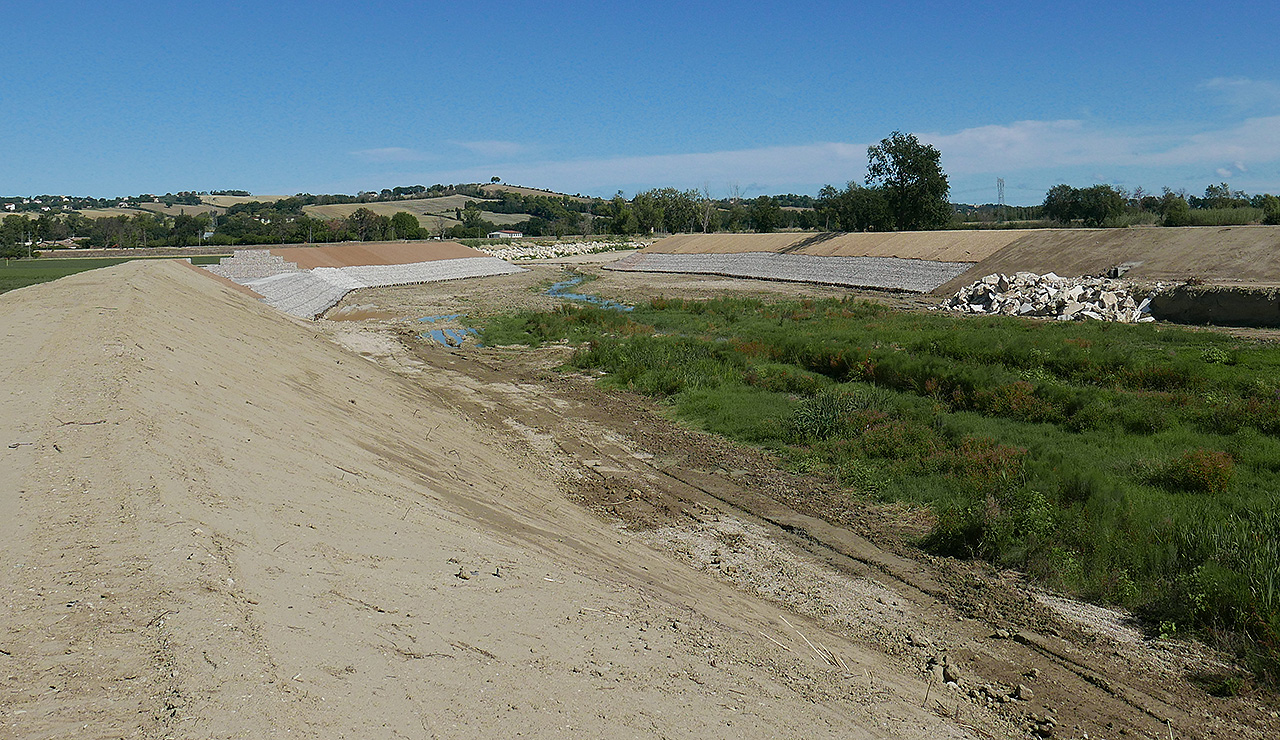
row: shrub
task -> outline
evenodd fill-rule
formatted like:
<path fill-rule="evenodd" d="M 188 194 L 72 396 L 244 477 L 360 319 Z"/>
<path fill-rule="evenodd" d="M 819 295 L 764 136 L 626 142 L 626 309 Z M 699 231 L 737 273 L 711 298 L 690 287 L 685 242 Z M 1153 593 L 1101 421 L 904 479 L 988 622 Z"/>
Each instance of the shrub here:
<path fill-rule="evenodd" d="M 1202 493 L 1219 493 L 1227 488 L 1235 474 L 1235 465 L 1231 456 L 1226 452 L 1198 449 L 1184 453 L 1168 463 L 1156 472 L 1154 482 L 1174 490 Z"/>
<path fill-rule="evenodd" d="M 910 461 L 918 463 L 928 461 L 943 464 L 944 444 L 930 428 L 901 419 L 892 419 L 865 429 L 860 438 L 861 448 L 868 457 Z"/>
<path fill-rule="evenodd" d="M 1233 355 L 1218 347 L 1211 347 L 1204 349 L 1201 353 L 1201 358 L 1205 363 L 1212 364 L 1225 364 L 1230 365 L 1236 363 Z"/>
<path fill-rule="evenodd" d="M 744 375 L 744 381 L 749 385 L 774 392 L 793 393 L 810 396 L 816 394 L 829 380 L 822 376 L 791 365 L 771 364 L 754 365 Z"/>
<path fill-rule="evenodd" d="M 980 556 L 998 563 L 1022 565 L 1033 559 L 1045 562 L 1051 560 L 1053 536 L 1056 525 L 1052 505 L 1042 493 L 1029 489 L 1015 489 L 1001 494 L 988 494 L 984 497 L 970 497 L 942 508 L 924 545 L 941 554 L 959 556 Z"/>
<path fill-rule="evenodd" d="M 790 440 L 798 442 L 817 442 L 846 433 L 850 428 L 852 417 L 857 411 L 870 409 L 878 403 L 878 398 L 874 392 L 866 389 L 833 388 L 820 391 L 814 396 L 804 401 L 794 409 L 786 425 Z"/>
<path fill-rule="evenodd" d="M 950 474 L 964 484 L 982 491 L 1009 489 L 1023 480 L 1026 453 L 1024 449 L 998 443 L 992 439 L 980 437 L 966 437 L 950 453 Z"/>
<path fill-rule="evenodd" d="M 1190 226 L 1222 226 L 1256 224 L 1262 221 L 1264 217 L 1263 209 L 1250 207 L 1241 207 L 1239 208 L 1221 208 L 1191 209 L 1188 214 Z"/>
<path fill-rule="evenodd" d="M 978 393 L 978 404 L 988 413 L 1016 420 L 1032 422 L 1046 422 L 1058 419 L 1061 415 L 1051 402 L 1037 396 L 1033 385 L 1025 380 L 1016 382 Z"/>

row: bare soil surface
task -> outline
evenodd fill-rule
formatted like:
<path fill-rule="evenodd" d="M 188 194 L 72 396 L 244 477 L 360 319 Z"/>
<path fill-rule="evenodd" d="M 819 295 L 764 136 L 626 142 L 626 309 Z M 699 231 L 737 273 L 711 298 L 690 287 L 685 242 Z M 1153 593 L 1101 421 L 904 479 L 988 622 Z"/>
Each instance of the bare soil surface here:
<path fill-rule="evenodd" d="M 1031 589 L 1014 574 L 925 555 L 911 544 L 929 524 L 926 513 L 851 498 L 824 480 L 788 474 L 767 452 L 742 448 L 675 423 L 648 399 L 600 390 L 590 377 L 557 371 L 572 349 L 443 348 L 421 340 L 419 317 L 461 313 L 460 324 L 493 312 L 555 304 L 535 289 L 563 275 L 561 265 L 538 265 L 524 275 L 359 291 L 331 313 L 349 320 L 296 321 L 179 264 L 134 262 L 0 295 L 4 394 L 0 419 L 0 735 L 7 737 L 854 737 L 1273 737 L 1280 722 L 1262 697 L 1213 698 L 1187 681 L 1189 672 L 1222 669 L 1221 658 L 1198 646 L 1145 639 L 1118 614 Z M 829 288 L 692 277 L 604 273 L 589 289 L 609 297 L 846 294 Z M 891 297 L 906 308 L 923 298 Z"/>
<path fill-rule="evenodd" d="M 450 259 L 486 256 L 483 253 L 455 242 L 414 241 L 348 243 L 333 245 L 278 248 L 270 249 L 272 254 L 294 263 L 301 268 L 362 266 L 371 265 L 396 265 Z"/>
<path fill-rule="evenodd" d="M 1125 229 L 1047 229 L 1026 231 L 1026 235 L 978 263 L 969 271 L 934 291 L 935 295 L 948 295 L 988 274 L 1030 271 L 1040 274 L 1052 272 L 1065 276 L 1098 275 L 1117 265 L 1130 265 L 1125 279 L 1140 281 L 1182 281 L 1193 279 L 1216 285 L 1274 286 L 1280 283 L 1280 226 L 1255 225 L 1222 227 L 1137 227 Z"/>
<path fill-rule="evenodd" d="M 977 263 L 990 257 L 1014 242 L 1030 234 L 1033 230 L 958 230 L 953 231 L 841 233 L 790 232 L 762 234 L 679 234 L 662 239 L 647 250 L 656 253 L 701 254 L 755 252 L 780 252 L 819 256 L 897 257 L 902 258 Z"/>
<path fill-rule="evenodd" d="M 879 656 L 903 675 L 944 687 L 943 663 L 959 664 L 960 683 L 942 690 L 950 711 L 982 718 L 974 724 L 995 735 L 1044 732 L 1051 717 L 1058 737 L 1166 737 L 1172 726 L 1176 737 L 1262 736 L 1280 727 L 1267 700 L 1255 697 L 1215 698 L 1187 680 L 1191 676 L 1229 672 L 1229 660 L 1202 646 L 1145 637 L 1129 615 L 1046 592 L 1010 572 L 997 572 L 986 565 L 930 556 L 914 545 L 932 522 L 927 512 L 853 497 L 829 480 L 787 473 L 771 453 L 740 446 L 673 422 L 659 404 L 630 393 L 600 390 L 589 375 L 562 370 L 572 347 L 447 349 L 419 339 L 411 325 L 387 318 L 354 326 L 329 324 L 336 340 L 411 378 L 429 378 L 443 404 L 484 423 L 516 452 L 538 459 L 570 499 L 619 524 L 656 549 L 743 592 L 813 620 Z M 469 310 L 475 316 L 556 302 L 533 290 L 563 276 L 561 265 L 535 265 L 532 274 L 475 281 L 465 286 L 419 286 L 353 295 L 391 314 Z M 833 288 L 685 276 L 618 274 L 579 263 L 573 269 L 601 276 L 588 290 L 614 299 L 637 301 L 655 296 L 712 297 L 717 295 L 814 296 L 850 294 Z M 861 296 L 910 310 L 933 303 L 929 298 L 863 292 Z M 1022 684 L 1031 700 L 1015 700 Z"/>

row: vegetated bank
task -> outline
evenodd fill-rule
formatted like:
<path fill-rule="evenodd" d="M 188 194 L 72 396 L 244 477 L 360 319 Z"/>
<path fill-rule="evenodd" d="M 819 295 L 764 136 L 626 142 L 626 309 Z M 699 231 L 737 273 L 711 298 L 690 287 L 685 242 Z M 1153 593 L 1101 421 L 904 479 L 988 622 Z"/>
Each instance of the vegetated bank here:
<path fill-rule="evenodd" d="M 1273 683 L 1280 678 L 1280 517 L 1272 492 L 1280 485 L 1280 348 L 1220 334 L 1159 325 L 1042 322 L 1008 317 L 971 317 L 899 312 L 868 302 L 836 299 L 767 303 L 752 299 L 654 300 L 628 313 L 576 306 L 496 318 L 481 333 L 485 345 L 582 342 L 571 364 L 608 373 L 603 382 L 668 400 L 678 418 L 737 440 L 776 450 L 792 467 L 835 475 L 855 495 L 916 502 L 932 508 L 937 518 L 923 545 L 934 551 L 1022 569 L 1054 588 L 1135 610 L 1155 633 L 1195 633 L 1232 650 L 1261 678 Z"/>

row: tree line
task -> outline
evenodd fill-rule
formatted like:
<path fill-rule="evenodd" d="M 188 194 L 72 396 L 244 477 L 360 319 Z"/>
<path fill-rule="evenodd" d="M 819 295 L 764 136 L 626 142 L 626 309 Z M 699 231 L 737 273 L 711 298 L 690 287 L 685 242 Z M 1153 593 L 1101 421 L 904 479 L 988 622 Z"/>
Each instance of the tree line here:
<path fill-rule="evenodd" d="M 1233 190 L 1226 182 L 1207 186 L 1203 197 L 1189 195 L 1184 191 L 1174 191 L 1166 187 L 1160 195 L 1148 193 L 1141 188 L 1130 191 L 1108 185 L 1096 185 L 1085 188 L 1076 188 L 1062 183 L 1048 190 L 1041 211 L 1041 218 L 1064 225 L 1079 224 L 1092 227 L 1120 227 L 1146 223 L 1168 226 L 1258 224 L 1280 225 L 1280 197 L 1269 194 L 1249 195 L 1239 190 Z"/>
<path fill-rule="evenodd" d="M 173 216 L 151 212 L 90 219 L 70 209 L 162 202 L 168 205 L 201 205 L 204 194 L 250 197 L 247 191 L 183 192 L 110 199 L 39 196 L 35 198 L 0 198 L 0 204 L 16 204 L 0 223 L 0 256 L 22 256 L 31 245 L 70 239 L 89 247 L 138 247 L 328 242 L 434 238 L 477 238 L 499 229 L 492 214 L 525 214 L 527 218 L 508 227 L 530 236 L 720 232 L 797 230 L 850 232 L 936 229 L 986 225 L 1119 227 L 1144 224 L 1175 226 L 1257 223 L 1280 224 L 1280 198 L 1270 194 L 1250 195 L 1222 183 L 1209 185 L 1201 197 L 1166 188 L 1159 194 L 1101 184 L 1080 188 L 1061 183 L 1048 190 L 1043 203 L 1035 206 L 961 205 L 950 203 L 948 175 L 942 170 L 939 150 L 897 130 L 868 149 L 867 174 L 862 182 L 850 181 L 842 188 L 825 184 L 816 197 L 792 194 L 747 198 L 733 185 L 726 197 L 714 198 L 706 186 L 700 189 L 654 188 L 626 198 L 621 191 L 610 199 L 486 189 L 486 184 L 410 185 L 348 195 L 303 193 L 271 202 L 250 200 L 227 207 L 225 211 Z M 358 204 L 451 196 L 469 197 L 449 215 L 419 217 L 404 210 L 385 216 L 362 206 L 346 217 L 324 218 L 305 213 L 306 206 Z"/>

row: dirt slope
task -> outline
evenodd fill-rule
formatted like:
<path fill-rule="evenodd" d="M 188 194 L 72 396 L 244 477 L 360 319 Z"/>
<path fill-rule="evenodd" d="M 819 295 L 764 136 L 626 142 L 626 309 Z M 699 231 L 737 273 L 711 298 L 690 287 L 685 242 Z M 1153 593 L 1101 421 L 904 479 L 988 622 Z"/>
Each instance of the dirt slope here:
<path fill-rule="evenodd" d="M 972 269 L 933 292 L 945 296 L 987 274 L 1026 271 L 1072 276 L 1101 274 L 1117 264 L 1132 263 L 1127 277 L 1138 280 L 1178 281 L 1193 277 L 1218 285 L 1280 285 L 1280 226 L 1237 226 L 1170 228 L 1144 227 L 1125 229 L 1054 229 L 826 234 L 800 233 L 756 234 L 686 234 L 671 236 L 652 245 L 645 251 L 677 254 L 761 252 L 783 252 L 813 255 L 891 257 L 976 263 Z"/>
<path fill-rule="evenodd" d="M 487 256 L 483 252 L 452 242 L 417 241 L 413 242 L 396 242 L 345 243 L 336 245 L 276 248 L 270 249 L 271 253 L 295 264 L 302 269 L 313 269 L 317 267 L 333 267 L 410 264 L 437 260 Z"/>
<path fill-rule="evenodd" d="M 1035 718 L 1054 717 L 1056 737 L 1151 738 L 1273 737 L 1279 724 L 1275 703 L 1256 695 L 1217 699 L 1187 679 L 1191 675 L 1228 671 L 1226 658 L 1195 644 L 1147 638 L 1124 613 L 1074 601 L 1031 587 L 1014 573 L 995 571 L 978 562 L 931 557 L 912 545 L 928 529 L 928 518 L 910 510 L 875 504 L 826 480 L 786 473 L 772 456 L 673 424 L 654 403 L 627 393 L 602 391 L 586 376 L 551 371 L 566 361 L 571 347 L 447 349 L 417 337 L 423 325 L 412 317 L 470 312 L 472 316 L 524 307 L 550 308 L 556 302 L 530 290 L 562 276 L 560 265 L 533 265 L 530 272 L 482 282 L 378 289 L 353 293 L 335 314 L 379 316 L 377 320 L 320 322 L 319 330 L 428 389 L 443 404 L 489 427 L 499 442 L 537 462 L 574 499 L 625 525 L 641 539 L 745 593 L 806 617 L 865 650 L 860 660 L 876 674 L 920 677 L 942 670 L 931 662 L 949 656 L 962 666 L 961 691 L 932 692 L 929 706 L 999 737 L 1011 725 L 1028 729 Z M 708 298 L 717 295 L 836 295 L 849 293 L 818 286 L 605 271 L 582 263 L 574 268 L 597 275 L 590 291 L 616 300 L 635 301 L 658 295 Z M 1035 693 L 1026 700 L 1004 701 L 1019 682 Z M 880 295 L 902 309 L 926 305 Z M 696 606 L 703 592 L 693 590 L 685 597 Z M 774 637 L 796 639 L 785 630 Z"/>
<path fill-rule="evenodd" d="M 0 419 L 0 735 L 7 737 L 546 737 L 985 737 L 1003 730 L 921 709 L 927 684 L 865 646 L 689 567 L 564 498 L 536 453 L 522 459 L 493 432 L 443 400 L 428 383 L 413 383 L 340 347 L 327 337 L 176 263 L 134 262 L 0 295 L 0 330 L 7 339 L 0 367 L 5 397 Z M 799 633 L 840 657 L 841 668 L 819 660 Z"/>
<path fill-rule="evenodd" d="M 889 233 L 833 233 L 715 234 L 684 234 L 668 237 L 647 248 L 649 252 L 688 254 L 717 254 L 751 252 L 782 252 L 821 256 L 886 257 L 961 262 L 979 262 L 1031 232 L 1026 230 L 970 231 L 895 232 Z"/>
<path fill-rule="evenodd" d="M 1029 271 L 1041 274 L 1052 272 L 1066 276 L 1102 274 L 1114 265 L 1134 263 L 1126 278 L 1155 281 L 1178 281 L 1193 277 L 1219 285 L 1280 285 L 1280 226 L 1233 226 L 1172 228 L 1146 227 L 1123 229 L 1066 229 L 1034 230 L 976 265 L 973 269 L 934 292 L 945 296 L 987 274 Z"/>

